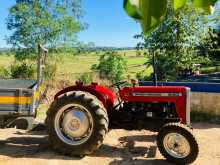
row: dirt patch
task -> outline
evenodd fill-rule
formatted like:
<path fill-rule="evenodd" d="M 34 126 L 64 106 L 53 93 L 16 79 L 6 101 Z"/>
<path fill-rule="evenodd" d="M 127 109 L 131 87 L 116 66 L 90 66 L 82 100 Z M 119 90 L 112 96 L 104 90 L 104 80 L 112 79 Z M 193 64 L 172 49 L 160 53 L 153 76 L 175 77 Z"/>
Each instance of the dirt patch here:
<path fill-rule="evenodd" d="M 123 165 L 170 165 L 160 154 L 156 146 L 156 133 L 144 130 L 140 131 L 128 131 L 119 129 L 110 131 L 106 137 L 103 145 L 97 152 L 92 155 L 81 158 L 75 158 L 63 156 L 58 154 L 51 149 L 48 142 L 46 132 L 34 132 L 30 133 L 23 131 L 12 129 L 8 129 L 6 130 L 0 130 L 0 165 L 15 164 L 30 165 L 56 165 L 61 164 L 70 165 L 68 164 L 75 165 Z M 205 165 L 209 164 L 216 165 L 220 165 L 220 125 L 198 123 L 194 124 L 195 129 L 194 131 L 199 143 L 200 151 L 199 157 L 193 165 Z"/>

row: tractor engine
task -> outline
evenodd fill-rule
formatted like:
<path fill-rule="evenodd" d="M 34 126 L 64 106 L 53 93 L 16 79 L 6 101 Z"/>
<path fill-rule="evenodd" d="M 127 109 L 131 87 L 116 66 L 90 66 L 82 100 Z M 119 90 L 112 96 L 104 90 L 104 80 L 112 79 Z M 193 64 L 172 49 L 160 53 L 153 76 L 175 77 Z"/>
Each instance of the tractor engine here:
<path fill-rule="evenodd" d="M 179 121 L 179 120 L 177 116 L 174 103 L 159 103 L 133 102 L 125 102 L 117 109 L 119 110 L 112 111 L 109 115 L 111 126 L 111 127 L 115 128 L 114 127 L 131 130 L 132 129 L 149 129 L 153 131 L 157 131 L 160 127 L 166 123 L 171 122 L 175 122 Z"/>

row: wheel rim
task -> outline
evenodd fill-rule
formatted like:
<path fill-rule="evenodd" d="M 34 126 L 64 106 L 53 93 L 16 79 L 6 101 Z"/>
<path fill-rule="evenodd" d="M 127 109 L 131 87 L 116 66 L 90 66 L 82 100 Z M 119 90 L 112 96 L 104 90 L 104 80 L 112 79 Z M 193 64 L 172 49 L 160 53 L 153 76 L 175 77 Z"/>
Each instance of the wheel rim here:
<path fill-rule="evenodd" d="M 91 113 L 84 107 L 78 104 L 68 104 L 61 108 L 57 113 L 54 120 L 55 128 L 56 133 L 61 140 L 65 143 L 69 144 L 70 145 L 79 145 L 85 143 L 90 137 L 92 133 L 93 129 L 93 121 Z"/>
<path fill-rule="evenodd" d="M 191 147 L 190 149 L 190 145 L 188 141 L 183 135 L 176 133 L 170 133 L 166 135 L 163 141 L 163 143 L 164 147 L 167 152 L 167 153 L 176 158 L 183 158 L 187 157 L 190 153 Z"/>

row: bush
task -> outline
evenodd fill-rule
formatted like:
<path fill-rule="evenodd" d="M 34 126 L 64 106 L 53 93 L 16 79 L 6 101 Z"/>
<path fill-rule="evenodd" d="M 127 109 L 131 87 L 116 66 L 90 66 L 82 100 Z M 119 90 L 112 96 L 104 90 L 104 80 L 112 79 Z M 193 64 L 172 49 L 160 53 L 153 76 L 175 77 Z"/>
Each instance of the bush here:
<path fill-rule="evenodd" d="M 97 70 L 98 66 L 97 64 L 93 64 L 91 67 L 91 70 L 95 70 L 93 71 Z"/>
<path fill-rule="evenodd" d="M 153 75 L 146 70 L 142 70 L 144 71 L 139 72 L 136 74 L 136 78 L 141 81 L 152 81 L 153 79 Z"/>
<path fill-rule="evenodd" d="M 119 81 L 123 79 L 123 76 L 127 69 L 127 61 L 120 55 L 116 52 L 107 52 L 101 56 L 99 60 L 99 63 L 96 67 L 95 64 L 92 68 L 99 72 L 99 75 L 101 79 L 107 79 L 114 83 L 115 82 Z"/>
<path fill-rule="evenodd" d="M 32 65 L 25 63 L 27 62 L 23 62 L 21 63 L 15 64 L 11 66 L 11 77 L 15 79 L 20 79 L 18 78 L 27 79 L 33 79 L 34 77 L 35 70 L 34 69 Z"/>
<path fill-rule="evenodd" d="M 136 51 L 136 55 L 137 57 L 142 56 L 142 52 L 140 51 Z"/>
<path fill-rule="evenodd" d="M 93 77 L 92 73 L 85 73 L 81 74 L 78 78 L 78 80 L 84 83 L 84 84 L 88 84 L 92 82 L 93 78 Z"/>
<path fill-rule="evenodd" d="M 5 79 L 10 78 L 10 73 L 7 69 L 3 68 L 0 68 L 0 77 L 1 79 Z"/>

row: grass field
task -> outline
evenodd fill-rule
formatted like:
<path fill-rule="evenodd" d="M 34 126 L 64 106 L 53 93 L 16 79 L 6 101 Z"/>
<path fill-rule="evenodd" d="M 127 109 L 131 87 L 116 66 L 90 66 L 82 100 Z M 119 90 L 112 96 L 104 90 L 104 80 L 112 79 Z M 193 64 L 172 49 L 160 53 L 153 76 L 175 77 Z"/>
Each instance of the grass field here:
<path fill-rule="evenodd" d="M 64 79 L 62 78 L 67 77 L 71 79 L 76 79 L 80 74 L 92 72 L 91 70 L 91 66 L 95 64 L 98 64 L 99 59 L 99 55 L 91 54 L 93 55 L 88 54 L 90 55 L 72 56 L 63 57 L 61 64 L 58 65 L 58 77 Z M 134 53 L 133 55 L 126 55 L 125 58 L 127 61 L 128 67 L 128 71 L 125 76 L 126 78 L 129 74 L 131 76 L 129 77 L 135 78 L 136 73 L 142 70 L 146 69 L 146 67 L 144 64 L 147 60 L 147 58 L 143 56 L 136 57 Z"/>
<path fill-rule="evenodd" d="M 94 53 L 90 53 L 91 54 L 77 56 L 62 54 L 58 55 L 57 70 L 56 79 L 59 80 L 71 80 L 75 81 L 80 75 L 84 73 L 88 73 L 92 72 L 91 67 L 92 65 L 97 64 L 98 64 L 100 56 Z M 137 72 L 141 71 L 146 69 L 146 66 L 143 64 L 146 63 L 148 59 L 146 57 L 142 56 L 136 56 L 136 51 L 134 50 L 131 50 L 127 51 L 119 51 L 119 54 L 123 55 L 124 57 L 127 61 L 128 66 L 128 70 L 125 75 L 124 77 L 127 78 L 129 74 L 130 79 L 131 78 L 135 78 Z M 0 68 L 6 68 L 6 69 L 10 67 L 10 65 L 13 65 L 14 58 L 11 56 L 1 55 L 0 58 Z M 152 69 L 148 69 L 149 72 L 152 72 Z"/>
<path fill-rule="evenodd" d="M 97 64 L 98 64 L 100 56 L 94 53 L 89 53 L 89 54 L 76 56 L 68 54 L 62 54 L 56 55 L 59 59 L 57 65 L 57 71 L 56 78 L 58 81 L 61 80 L 67 80 L 74 81 L 79 78 L 78 77 L 84 73 L 88 73 L 92 72 L 91 67 L 92 65 Z M 127 61 L 128 66 L 128 70 L 124 76 L 126 78 L 136 78 L 136 74 L 141 71 L 145 70 L 145 73 L 149 74 L 153 72 L 153 68 L 148 68 L 146 71 L 146 66 L 143 64 L 146 63 L 148 59 L 142 55 L 138 57 L 136 50 L 128 50 L 126 51 L 119 51 L 118 53 L 122 55 Z M 13 56 L 4 55 L 0 55 L 0 69 L 3 68 L 10 68 L 10 65 L 13 65 L 14 60 Z M 215 72 L 220 72 L 220 61 L 216 61 L 216 66 L 204 66 L 200 69 L 202 74 L 207 74 Z"/>
<path fill-rule="evenodd" d="M 4 67 L 5 68 L 11 67 L 9 66 L 12 65 L 14 60 L 14 57 L 12 56 L 5 55 L 1 55 L 0 58 L 0 68 Z"/>

